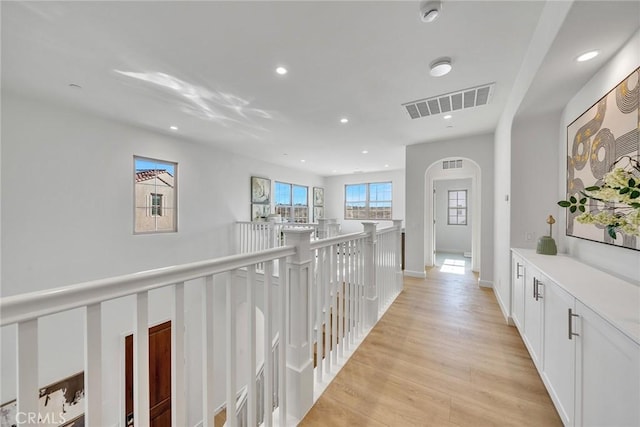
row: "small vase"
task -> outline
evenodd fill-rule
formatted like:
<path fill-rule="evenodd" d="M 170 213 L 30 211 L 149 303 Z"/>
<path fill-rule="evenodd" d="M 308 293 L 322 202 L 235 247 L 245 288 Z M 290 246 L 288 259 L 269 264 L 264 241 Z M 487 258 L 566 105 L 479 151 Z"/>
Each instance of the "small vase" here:
<path fill-rule="evenodd" d="M 557 255 L 557 247 L 555 242 L 553 238 L 549 236 L 543 236 L 539 238 L 537 244 L 536 253 L 540 254 L 549 255 Z"/>

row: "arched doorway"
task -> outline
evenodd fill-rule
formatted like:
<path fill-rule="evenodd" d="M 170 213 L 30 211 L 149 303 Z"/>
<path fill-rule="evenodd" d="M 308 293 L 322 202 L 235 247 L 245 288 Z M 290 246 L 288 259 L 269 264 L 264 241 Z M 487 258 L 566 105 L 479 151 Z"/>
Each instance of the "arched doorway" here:
<path fill-rule="evenodd" d="M 481 171 L 479 165 L 472 159 L 456 157 L 447 157 L 439 160 L 430 165 L 425 172 L 424 242 L 425 266 L 432 267 L 435 263 L 436 233 L 435 229 L 436 223 L 434 191 L 436 187 L 435 182 L 443 180 L 471 179 L 471 186 L 468 215 L 471 221 L 471 270 L 480 274 L 481 246 L 480 242 L 481 206 L 482 201 L 481 192 Z"/>

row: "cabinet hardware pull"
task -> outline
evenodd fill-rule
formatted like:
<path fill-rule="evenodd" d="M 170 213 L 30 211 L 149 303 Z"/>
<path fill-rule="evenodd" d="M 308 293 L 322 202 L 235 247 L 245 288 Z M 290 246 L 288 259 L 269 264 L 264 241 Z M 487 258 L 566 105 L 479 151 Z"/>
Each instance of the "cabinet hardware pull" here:
<path fill-rule="evenodd" d="M 536 293 L 535 298 L 536 296 L 536 301 L 543 298 L 543 297 L 540 293 L 540 285 L 543 285 L 544 287 L 544 283 L 538 280 L 537 283 L 536 289 Z"/>
<path fill-rule="evenodd" d="M 573 313 L 571 308 L 569 308 L 568 311 L 568 339 L 571 340 L 573 336 L 579 336 L 579 334 L 572 331 L 572 318 L 575 317 L 581 317 L 578 315 Z"/>
<path fill-rule="evenodd" d="M 524 266 L 519 263 L 517 263 L 516 276 L 517 279 L 521 278 L 522 277 L 524 276 L 520 273 L 520 268 Z"/>
<path fill-rule="evenodd" d="M 534 276 L 533 281 L 533 293 L 532 297 L 535 299 L 536 298 L 537 290 L 537 282 L 538 282 L 536 278 Z"/>

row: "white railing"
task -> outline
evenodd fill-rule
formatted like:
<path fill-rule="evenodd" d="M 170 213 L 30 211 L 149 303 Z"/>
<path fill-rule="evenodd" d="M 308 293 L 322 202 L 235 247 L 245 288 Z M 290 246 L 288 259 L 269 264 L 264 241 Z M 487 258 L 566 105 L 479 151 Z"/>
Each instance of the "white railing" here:
<path fill-rule="evenodd" d="M 238 253 L 249 253 L 276 247 L 280 247 L 284 245 L 284 231 L 292 229 L 308 229 L 312 230 L 311 237 L 312 240 L 332 237 L 338 235 L 340 231 L 340 226 L 335 219 L 320 219 L 318 223 L 299 223 L 277 222 L 273 220 L 267 221 L 240 221 L 236 222 L 237 235 L 236 246 Z"/>
<path fill-rule="evenodd" d="M 149 427 L 149 292 L 164 288 L 172 288 L 171 399 L 172 426 L 187 426 L 185 370 L 185 341 L 185 287 L 200 287 L 202 335 L 193 339 L 202 340 L 202 384 L 188 384 L 189 390 L 202 389 L 202 425 L 208 427 L 214 424 L 213 389 L 225 390 L 226 402 L 236 402 L 238 391 L 246 387 L 246 413 L 241 414 L 242 424 L 249 426 L 291 425 L 297 423 L 311 407 L 318 393 L 335 374 L 375 323 L 380 315 L 379 306 L 387 305 L 402 290 L 399 252 L 400 224 L 377 232 L 375 223 L 366 223 L 364 232 L 311 241 L 312 228 L 283 229 L 286 245 L 258 252 L 175 266 L 0 299 L 0 326 L 17 325 L 17 413 L 38 414 L 38 395 L 38 320 L 45 316 L 80 308 L 85 310 L 85 421 L 89 427 L 103 425 L 102 386 L 104 376 L 114 374 L 102 371 L 102 352 L 102 303 L 135 295 L 133 368 L 134 402 L 134 423 L 136 427 Z M 223 343 L 214 341 L 214 282 L 226 286 L 226 336 Z M 246 294 L 245 301 L 248 312 L 247 331 L 239 331 L 236 325 L 238 301 L 237 295 L 241 287 Z M 259 304 L 264 315 L 264 346 L 256 348 L 256 308 Z M 225 351 L 227 363 L 224 378 L 214 377 L 214 356 Z M 249 360 L 237 361 L 236 348 L 239 332 L 243 332 Z M 312 348 L 317 342 L 318 368 L 314 384 Z M 261 352 L 264 358 L 263 367 L 256 378 L 256 362 Z M 271 338 L 279 334 L 278 355 L 274 355 Z M 236 372 L 246 372 L 247 384 L 238 384 Z M 238 416 L 228 416 L 227 426 L 238 426 Z M 109 401 L 119 401 L 119 397 L 103 396 Z M 377 244 L 386 255 L 381 258 L 377 251 Z M 332 331 L 322 336 L 323 327 Z"/>

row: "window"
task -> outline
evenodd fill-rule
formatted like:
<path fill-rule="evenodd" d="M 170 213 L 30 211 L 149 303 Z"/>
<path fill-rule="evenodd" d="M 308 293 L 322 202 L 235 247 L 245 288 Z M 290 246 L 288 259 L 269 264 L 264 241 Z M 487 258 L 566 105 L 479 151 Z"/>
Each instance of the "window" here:
<path fill-rule="evenodd" d="M 467 190 L 448 190 L 448 225 L 467 225 Z"/>
<path fill-rule="evenodd" d="M 367 183 L 361 184 L 345 185 L 345 219 L 379 219 L 392 220 L 392 182 L 385 182 L 383 183 Z"/>
<path fill-rule="evenodd" d="M 134 233 L 177 232 L 177 201 L 176 178 L 177 164 L 175 163 L 134 156 L 134 196 L 135 200 Z"/>
<path fill-rule="evenodd" d="M 162 216 L 162 200 L 163 194 L 151 193 L 151 215 L 154 216 Z"/>
<path fill-rule="evenodd" d="M 299 223 L 309 223 L 308 192 L 308 187 L 279 182 L 275 181 L 275 213 L 280 215 L 284 221 Z"/>

